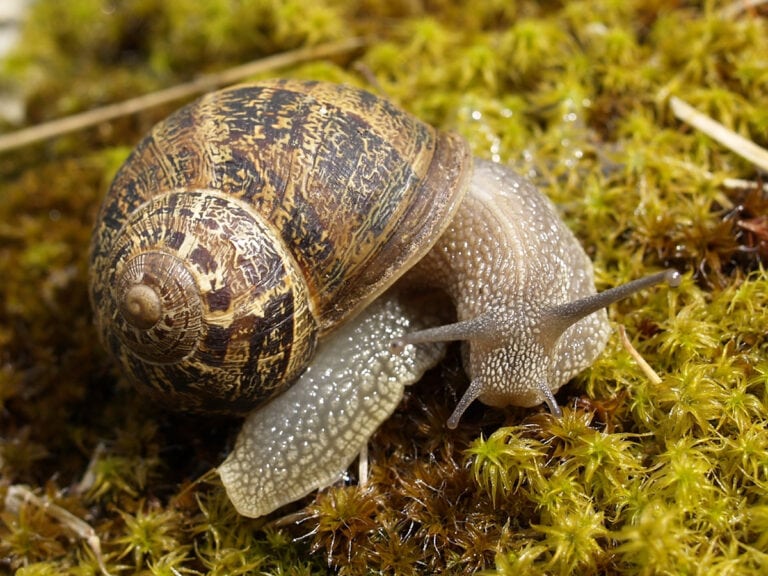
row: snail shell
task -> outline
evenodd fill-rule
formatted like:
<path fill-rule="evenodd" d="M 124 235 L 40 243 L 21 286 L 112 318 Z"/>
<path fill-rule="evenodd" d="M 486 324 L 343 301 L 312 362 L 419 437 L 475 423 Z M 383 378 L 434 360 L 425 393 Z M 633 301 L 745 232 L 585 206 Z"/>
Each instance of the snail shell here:
<path fill-rule="evenodd" d="M 90 289 L 100 336 L 134 382 L 183 409 L 211 412 L 246 412 L 292 383 L 307 365 L 319 339 L 371 302 L 429 250 L 455 211 L 466 188 L 471 160 L 466 144 L 456 136 L 442 133 L 364 91 L 315 82 L 276 81 L 213 93 L 169 117 L 138 145 L 117 175 L 104 202 L 92 242 Z"/>
<path fill-rule="evenodd" d="M 218 469 L 230 497 L 240 513 L 257 517 L 335 480 L 400 401 L 404 388 L 440 359 L 443 341 L 464 340 L 464 363 L 472 382 L 447 424 L 453 428 L 475 398 L 492 405 L 532 406 L 545 402 L 559 414 L 553 393 L 575 374 L 590 365 L 603 349 L 610 331 L 604 306 L 661 280 L 677 283 L 677 273 L 659 273 L 596 295 L 591 262 L 550 201 L 531 184 L 503 166 L 471 158 L 467 144 L 457 136 L 440 132 L 365 91 L 330 84 L 281 80 L 231 88 L 210 94 L 177 112 L 155 127 L 120 168 L 103 205 L 92 241 L 90 291 L 100 337 L 133 382 L 177 407 L 200 411 L 249 413 L 234 450 Z M 442 312 L 409 301 L 412 292 L 447 294 L 455 305 L 456 322 L 445 325 Z"/>

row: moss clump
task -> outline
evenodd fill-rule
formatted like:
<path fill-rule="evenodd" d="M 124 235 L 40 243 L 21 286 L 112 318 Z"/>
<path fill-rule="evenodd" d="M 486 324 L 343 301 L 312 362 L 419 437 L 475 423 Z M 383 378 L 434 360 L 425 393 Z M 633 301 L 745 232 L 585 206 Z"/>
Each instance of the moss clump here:
<path fill-rule="evenodd" d="M 99 560 L 82 534 L 35 502 L 13 500 L 19 487 L 91 524 L 109 573 L 179 574 L 314 573 L 501 573 L 550 574 L 765 573 L 768 568 L 768 271 L 768 196 L 760 174 L 747 162 L 673 119 L 666 102 L 673 93 L 761 146 L 768 146 L 768 15 L 762 6 L 740 11 L 732 3 L 600 2 L 331 2 L 205 0 L 176 2 L 79 0 L 68 4 L 39 0 L 33 8 L 20 50 L 5 66 L 1 82 L 23 84 L 31 123 L 158 89 L 274 52 L 354 35 L 370 34 L 372 42 L 353 58 L 313 62 L 279 74 L 350 82 L 376 90 L 431 123 L 464 134 L 477 155 L 509 163 L 544 187 L 595 261 L 599 288 L 620 283 L 670 264 L 687 273 L 680 289 L 647 291 L 611 308 L 612 320 L 626 327 L 634 345 L 660 375 L 661 383 L 650 382 L 614 337 L 603 357 L 557 396 L 566 409 L 560 421 L 537 410 L 471 408 L 455 432 L 443 428 L 465 383 L 456 350 L 446 363 L 409 391 L 405 403 L 370 442 L 371 474 L 366 486 L 340 485 L 257 521 L 237 516 L 211 471 L 223 457 L 239 426 L 233 421 L 200 420 L 155 409 L 127 387 L 96 344 L 86 295 L 87 245 L 99 200 L 116 168 L 143 132 L 173 107 L 167 106 L 0 157 L 0 476 L 0 569 L 25 574 L 96 573 Z"/>

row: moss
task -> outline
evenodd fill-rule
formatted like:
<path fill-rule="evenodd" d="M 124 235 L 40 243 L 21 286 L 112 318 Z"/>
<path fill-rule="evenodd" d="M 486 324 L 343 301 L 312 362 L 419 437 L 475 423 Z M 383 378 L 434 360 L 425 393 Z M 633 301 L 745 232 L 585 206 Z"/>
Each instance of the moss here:
<path fill-rule="evenodd" d="M 0 157 L 0 476 L 0 493 L 7 503 L 0 516 L 0 569 L 25 574 L 95 574 L 99 569 L 93 550 L 70 527 L 30 501 L 14 507 L 6 496 L 13 486 L 27 485 L 38 497 L 85 520 L 93 527 L 110 573 L 180 574 L 441 573 L 555 574 L 764 573 L 768 568 L 768 221 L 768 194 L 755 167 L 674 119 L 666 103 L 673 93 L 761 146 L 768 146 L 768 19 L 764 6 L 733 13 L 729 2 L 566 1 L 562 2 L 392 2 L 384 0 L 303 2 L 271 0 L 182 2 L 77 0 L 69 3 L 41 0 L 34 5 L 20 49 L 4 67 L 0 83 L 22 85 L 31 124 L 147 92 L 276 52 L 354 35 L 370 35 L 372 42 L 358 54 L 280 70 L 279 74 L 367 85 L 435 125 L 462 133 L 477 155 L 506 162 L 537 181 L 554 200 L 594 260 L 601 289 L 671 264 L 686 273 L 679 289 L 646 291 L 612 307 L 610 313 L 662 379 L 651 383 L 614 336 L 598 362 L 557 394 L 565 413 L 559 421 L 541 410 L 471 408 L 455 432 L 443 427 L 465 385 L 457 350 L 416 387 L 370 443 L 371 474 L 364 487 L 354 478 L 257 521 L 238 517 L 211 471 L 230 447 L 239 423 L 166 413 L 133 394 L 97 345 L 86 295 L 87 246 L 98 203 L 114 172 L 143 132 L 174 107 L 165 106 Z"/>

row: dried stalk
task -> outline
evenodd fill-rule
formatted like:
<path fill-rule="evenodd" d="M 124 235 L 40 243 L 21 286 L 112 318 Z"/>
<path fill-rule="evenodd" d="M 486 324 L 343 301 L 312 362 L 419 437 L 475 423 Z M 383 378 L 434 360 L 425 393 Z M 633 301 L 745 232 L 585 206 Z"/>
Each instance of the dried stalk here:
<path fill-rule="evenodd" d="M 192 81 L 138 97 L 23 129 L 0 136 L 0 153 L 73 132 L 166 103 L 182 99 L 240 81 L 248 77 L 307 61 L 329 57 L 352 51 L 365 45 L 367 40 L 360 38 L 354 38 L 346 40 L 277 54 L 219 72 L 201 76 Z"/>
<path fill-rule="evenodd" d="M 670 102 L 673 112 L 677 118 L 706 134 L 735 153 L 741 156 L 764 171 L 768 171 L 768 151 L 736 133 L 708 116 L 700 112 L 682 100 L 676 97 L 671 97 Z"/>

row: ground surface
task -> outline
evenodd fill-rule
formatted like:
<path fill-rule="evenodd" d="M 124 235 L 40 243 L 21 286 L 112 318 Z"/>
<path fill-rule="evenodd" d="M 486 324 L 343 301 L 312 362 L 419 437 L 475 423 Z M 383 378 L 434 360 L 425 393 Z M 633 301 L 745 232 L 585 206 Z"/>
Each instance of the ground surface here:
<path fill-rule="evenodd" d="M 178 105 L 175 101 L 0 154 L 0 500 L 0 573 L 37 574 L 347 573 L 674 574 L 758 574 L 768 572 L 768 278 L 768 202 L 764 171 L 673 116 L 669 98 L 676 96 L 760 146 L 768 144 L 768 10 L 758 2 L 480 2 L 340 2 L 192 0 L 174 1 L 39 0 L 30 14 L 19 48 L 1 69 L 0 86 L 23 101 L 23 124 L 37 124 L 159 90 L 274 53 L 366 36 L 366 46 L 259 73 L 355 83 L 387 97 L 426 121 L 467 137 L 476 155 L 508 163 L 546 190 L 595 262 L 598 287 L 602 289 L 671 265 L 685 273 L 680 289 L 652 289 L 611 308 L 610 314 L 661 378 L 651 381 L 614 336 L 600 361 L 557 394 L 565 415 L 555 420 L 543 410 L 471 408 L 454 432 L 443 426 L 466 384 L 456 349 L 443 365 L 410 390 L 404 404 L 370 442 L 370 482 L 360 489 L 352 469 L 348 482 L 255 521 L 237 516 L 211 470 L 227 455 L 239 422 L 172 414 L 149 403 L 126 385 L 96 340 L 86 288 L 88 243 L 98 207 L 112 176 L 143 133 Z M 19 127 L 12 115 L 2 123 L 6 133 Z"/>

